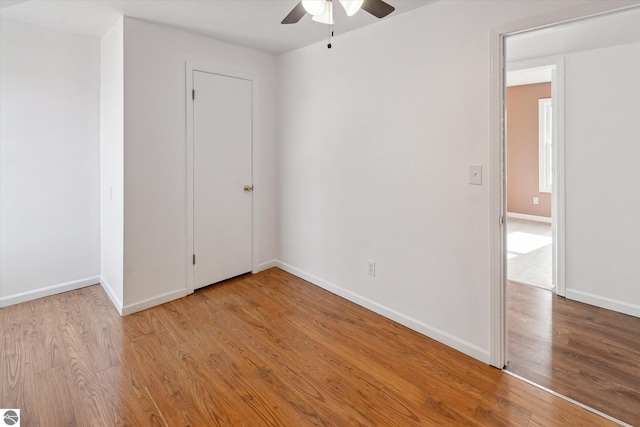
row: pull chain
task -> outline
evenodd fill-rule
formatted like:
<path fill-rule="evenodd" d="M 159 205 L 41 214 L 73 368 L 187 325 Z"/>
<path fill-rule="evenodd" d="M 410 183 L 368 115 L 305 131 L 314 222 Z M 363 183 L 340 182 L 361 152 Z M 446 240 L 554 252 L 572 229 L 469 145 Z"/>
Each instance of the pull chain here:
<path fill-rule="evenodd" d="M 327 46 L 329 50 L 330 49 L 332 48 L 331 40 L 334 34 L 333 31 L 333 1 L 329 0 L 330 23 L 329 24 L 329 41 Z"/>

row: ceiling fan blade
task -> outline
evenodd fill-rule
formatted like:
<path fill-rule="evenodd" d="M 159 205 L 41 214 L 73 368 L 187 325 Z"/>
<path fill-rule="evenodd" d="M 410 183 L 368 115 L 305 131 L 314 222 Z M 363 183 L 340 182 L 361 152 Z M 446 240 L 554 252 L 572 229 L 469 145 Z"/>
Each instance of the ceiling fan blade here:
<path fill-rule="evenodd" d="M 282 20 L 281 24 L 293 24 L 299 22 L 302 17 L 306 14 L 306 10 L 304 8 L 302 4 L 302 2 L 299 2 L 289 14 Z"/>
<path fill-rule="evenodd" d="M 383 18 L 393 12 L 395 9 L 394 7 L 381 0 L 365 0 L 361 7 L 362 9 L 378 18 Z"/>

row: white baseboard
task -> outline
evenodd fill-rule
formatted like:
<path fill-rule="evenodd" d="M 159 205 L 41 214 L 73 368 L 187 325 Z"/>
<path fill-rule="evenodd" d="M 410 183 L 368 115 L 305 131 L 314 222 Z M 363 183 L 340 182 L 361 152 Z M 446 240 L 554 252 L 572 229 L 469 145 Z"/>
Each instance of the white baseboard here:
<path fill-rule="evenodd" d="M 548 223 L 552 223 L 552 219 L 551 217 L 547 217 L 531 215 L 518 213 L 508 212 L 507 217 L 526 220 L 542 222 Z"/>
<path fill-rule="evenodd" d="M 277 260 L 274 259 L 263 263 L 258 264 L 253 270 L 252 273 L 258 273 L 267 269 L 275 267 L 279 265 Z"/>
<path fill-rule="evenodd" d="M 123 306 L 122 310 L 121 315 L 124 316 L 156 306 L 169 302 L 173 300 L 181 298 L 187 295 L 186 287 L 178 290 L 173 291 L 144 300 L 136 303 Z"/>
<path fill-rule="evenodd" d="M 21 303 L 57 294 L 74 290 L 97 284 L 101 281 L 99 275 L 90 277 L 45 287 L 34 290 L 11 295 L 0 298 L 0 308 Z"/>
<path fill-rule="evenodd" d="M 489 351 L 453 335 L 430 326 L 420 321 L 354 293 L 290 265 L 277 260 L 275 266 L 339 296 L 397 322 L 409 328 L 459 351 L 477 359 L 485 363 L 489 364 L 490 358 Z"/>
<path fill-rule="evenodd" d="M 111 301 L 121 316 L 123 315 L 123 305 L 121 300 L 117 296 L 113 289 L 106 279 L 102 276 L 100 276 L 100 283 L 105 291 L 109 297 Z"/>
<path fill-rule="evenodd" d="M 617 300 L 616 300 L 601 296 L 572 289 L 566 289 L 566 298 L 603 308 L 614 311 L 633 316 L 640 317 L 640 306 Z"/>

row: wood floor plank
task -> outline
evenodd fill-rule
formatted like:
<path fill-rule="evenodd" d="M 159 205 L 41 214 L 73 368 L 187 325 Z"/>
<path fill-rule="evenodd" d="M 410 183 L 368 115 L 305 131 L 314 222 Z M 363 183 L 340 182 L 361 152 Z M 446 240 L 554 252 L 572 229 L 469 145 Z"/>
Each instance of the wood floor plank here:
<path fill-rule="evenodd" d="M 381 334 L 379 343 L 371 334 L 381 330 L 371 331 L 350 330 L 348 326 L 358 324 L 350 319 L 344 318 L 339 318 L 340 322 L 344 327 L 344 335 L 340 341 L 342 343 L 351 343 L 371 342 L 369 347 L 365 350 L 374 354 L 363 361 L 362 366 L 370 367 L 370 371 L 377 365 L 376 361 L 380 359 L 380 354 L 385 353 L 389 336 L 385 334 Z M 407 361 L 410 367 L 415 362 L 420 362 L 420 356 L 413 360 L 413 355 L 420 355 L 419 351 L 407 351 L 400 360 L 404 361 L 398 365 L 383 367 L 378 367 L 377 372 L 388 372 L 387 376 L 381 378 L 380 384 L 387 384 L 386 388 L 387 390 L 395 384 L 394 388 L 399 394 L 400 390 L 407 392 L 404 394 L 410 396 L 414 394 L 420 395 L 417 389 L 412 391 L 412 385 L 407 378 L 411 378 L 415 381 L 421 380 L 409 373 L 404 379 L 396 373 L 402 372 Z M 338 316 L 332 315 L 323 320 L 323 324 L 328 327 Z M 458 400 L 451 400 L 447 403 L 458 408 L 466 403 Z M 363 351 L 362 345 L 346 350 L 355 353 L 359 353 Z M 477 402 L 472 399 L 472 410 L 477 407 Z M 365 339 L 358 339 L 358 333 L 364 333 Z M 423 380 L 425 384 L 428 384 L 429 378 L 425 377 Z M 307 307 L 307 312 L 312 312 L 311 308 Z M 397 332 L 393 333 L 392 338 L 397 336 Z M 355 339 L 347 339 L 348 335 Z M 522 410 L 525 413 L 528 415 L 528 411 Z M 440 374 L 436 370 L 434 374 Z M 462 394 L 462 396 L 468 396 L 468 394 Z"/>
<path fill-rule="evenodd" d="M 532 381 L 633 425 L 640 425 L 640 319 L 559 297 L 551 292 L 522 284 L 510 283 L 508 303 L 509 327 L 509 370 Z"/>
<path fill-rule="evenodd" d="M 347 421 L 339 418 L 334 412 L 325 411 L 306 401 L 317 399 L 325 399 L 320 391 L 323 384 L 314 384 L 306 378 L 304 373 L 307 367 L 299 364 L 296 349 L 289 346 L 282 348 L 283 339 L 273 335 L 269 329 L 264 327 L 260 322 L 256 322 L 253 314 L 245 311 L 230 298 L 223 301 L 217 301 L 230 311 L 221 316 L 216 312 L 216 318 L 211 318 L 210 322 L 224 327 L 215 333 L 222 341 L 227 343 L 225 347 L 232 349 L 236 348 L 234 342 L 239 340 L 252 342 L 259 351 L 247 358 L 250 352 L 246 349 L 235 349 L 244 353 L 243 359 L 249 362 L 244 369 L 249 375 L 253 376 L 255 381 L 261 381 L 265 382 L 264 386 L 274 389 L 272 394 L 283 399 L 282 404 L 288 405 L 294 412 L 304 414 L 307 419 L 316 418 L 321 426 L 327 419 L 332 424 L 343 424 Z M 238 375 L 238 368 L 236 364 L 235 373 L 231 372 L 230 378 Z M 278 370 L 277 376 L 273 374 L 273 363 Z M 291 343 L 293 339 L 290 333 L 285 339 Z M 248 321 L 252 328 L 242 328 Z M 215 358 L 216 363 L 220 363 L 219 354 Z M 238 321 L 234 322 L 235 314 L 239 315 Z M 302 343 L 301 348 L 307 348 L 306 343 Z M 297 357 L 287 357 L 288 352 Z M 233 283 L 223 285 L 232 287 Z M 252 304 L 253 309 L 258 305 Z M 321 374 L 316 370 L 315 375 Z M 264 324 L 269 323 L 266 318 Z"/>
<path fill-rule="evenodd" d="M 39 413 L 36 401 L 32 398 L 37 392 L 35 381 L 36 376 L 33 349 L 31 345 L 31 337 L 35 301 L 30 301 L 18 307 L 14 306 L 0 309 L 5 319 L 5 328 L 2 332 L 4 344 L 2 358 L 2 375 L 1 380 L 3 391 L 2 408 L 17 408 L 25 411 L 21 416 L 22 422 L 26 425 L 39 425 Z"/>
<path fill-rule="evenodd" d="M 22 409 L 27 425 L 129 426 L 308 426 L 319 425 L 406 426 L 501 426 L 573 425 L 608 426 L 611 422 L 508 375 L 276 268 L 254 275 L 246 275 L 198 291 L 187 297 L 125 317 L 119 317 L 99 285 L 0 310 L 2 400 Z M 561 333 L 564 345 L 583 346 L 585 341 L 579 336 Z M 613 359 L 625 356 L 617 350 L 606 353 Z"/>
<path fill-rule="evenodd" d="M 336 369 L 344 368 L 342 372 L 337 372 L 339 376 L 346 375 L 357 378 L 369 378 L 363 384 L 369 387 L 374 394 L 374 399 L 368 398 L 367 405 L 371 406 L 374 402 L 381 401 L 380 396 L 385 397 L 384 404 L 388 412 L 395 413 L 399 417 L 405 414 L 404 425 L 412 425 L 421 421 L 397 400 L 392 397 L 411 395 L 411 389 L 413 385 L 391 370 L 378 366 L 375 357 L 369 358 L 362 354 L 363 348 L 358 346 L 352 347 L 348 344 L 361 341 L 357 335 L 360 331 L 354 331 L 348 327 L 355 323 L 347 317 L 342 317 L 332 314 L 322 320 L 320 330 L 341 323 L 344 327 L 344 333 L 352 339 L 339 339 L 337 346 L 335 342 L 331 349 L 322 348 L 321 342 L 325 339 L 323 333 L 314 331 L 314 327 L 303 329 L 308 342 L 294 343 L 296 348 L 309 348 L 310 344 L 316 353 L 314 356 L 319 356 L 313 368 L 317 369 L 325 359 L 333 361 L 331 368 Z M 351 359 L 351 364 L 343 366 L 334 362 L 340 359 L 339 352 L 348 352 L 356 356 Z M 273 324 L 275 330 L 290 330 L 296 328 L 296 325 L 281 325 Z M 326 313 L 315 313 L 312 307 L 307 306 L 305 312 L 311 316 L 326 316 Z M 256 325 L 263 324 L 263 320 L 257 319 Z M 376 379 L 376 385 L 371 384 L 371 378 Z M 387 343 L 381 343 L 383 352 Z M 242 293 L 251 291 L 242 289 Z M 291 341 L 292 337 L 287 337 L 287 341 Z M 377 413 L 375 410 L 368 413 Z M 372 371 L 378 375 L 373 376 Z M 298 327 L 306 323 L 302 322 Z M 310 337 L 313 341 L 308 341 Z"/>
<path fill-rule="evenodd" d="M 76 422 L 75 413 L 63 369 L 60 365 L 49 369 L 45 370 L 35 374 L 35 384 L 37 392 L 34 396 L 36 408 L 39 408 L 38 415 L 39 427 L 48 427 L 75 426 Z"/>
<path fill-rule="evenodd" d="M 153 401 L 144 386 L 141 386 L 132 370 L 127 369 L 120 366 L 114 366 L 97 374 L 96 379 L 102 391 L 105 409 L 102 414 L 107 425 L 130 426 L 134 427 L 139 425 L 165 427 L 165 420 L 155 407 Z"/>

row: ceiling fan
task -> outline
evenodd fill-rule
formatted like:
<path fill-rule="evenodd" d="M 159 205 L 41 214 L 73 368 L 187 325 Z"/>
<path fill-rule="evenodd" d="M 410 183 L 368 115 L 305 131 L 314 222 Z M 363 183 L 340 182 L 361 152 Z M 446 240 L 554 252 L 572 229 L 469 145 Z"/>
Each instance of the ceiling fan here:
<path fill-rule="evenodd" d="M 283 24 L 293 24 L 299 22 L 302 17 L 307 13 L 311 14 L 314 21 L 323 23 L 333 25 L 333 0 L 301 0 L 294 8 L 281 22 Z M 378 18 L 383 18 L 394 11 L 394 7 L 381 0 L 339 0 L 339 2 L 344 8 L 348 16 L 355 14 L 360 8 Z"/>

